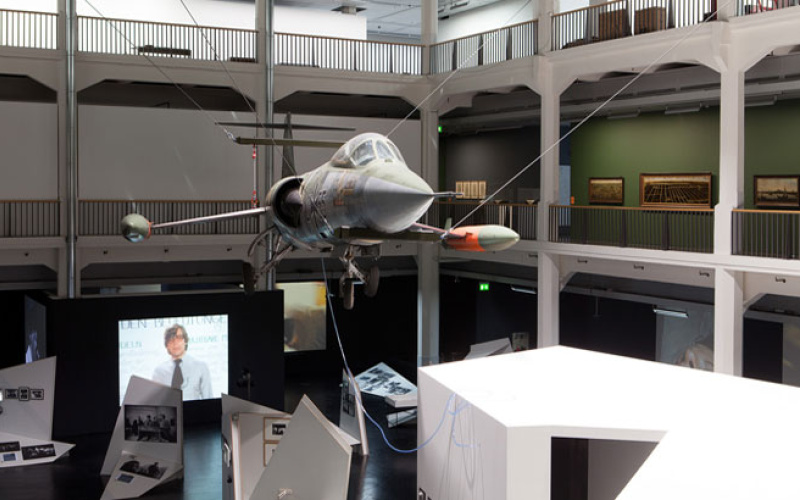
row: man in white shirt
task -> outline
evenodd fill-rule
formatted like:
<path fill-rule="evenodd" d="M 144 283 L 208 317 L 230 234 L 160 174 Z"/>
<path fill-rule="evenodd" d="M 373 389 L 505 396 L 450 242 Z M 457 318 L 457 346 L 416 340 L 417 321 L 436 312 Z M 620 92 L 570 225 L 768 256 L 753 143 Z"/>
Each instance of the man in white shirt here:
<path fill-rule="evenodd" d="M 196 359 L 186 354 L 189 338 L 184 326 L 175 324 L 165 330 L 164 337 L 164 344 L 171 359 L 158 365 L 153 373 L 152 380 L 163 384 L 182 389 L 184 401 L 191 400 L 212 398 L 211 378 L 209 369 L 206 363 Z"/>

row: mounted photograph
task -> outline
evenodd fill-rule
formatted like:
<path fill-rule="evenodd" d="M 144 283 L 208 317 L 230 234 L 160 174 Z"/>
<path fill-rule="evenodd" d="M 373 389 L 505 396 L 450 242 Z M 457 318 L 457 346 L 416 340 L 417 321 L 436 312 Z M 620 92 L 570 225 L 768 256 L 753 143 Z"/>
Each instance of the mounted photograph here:
<path fill-rule="evenodd" d="M 800 208 L 800 176 L 757 176 L 754 176 L 754 203 L 757 207 L 780 208 Z"/>
<path fill-rule="evenodd" d="M 624 178 L 619 177 L 613 178 L 590 178 L 588 188 L 588 198 L 589 204 L 616 205 L 622 205 L 624 202 Z"/>
<path fill-rule="evenodd" d="M 684 174 L 649 174 L 641 173 L 640 178 L 640 206 L 669 207 L 685 207 L 710 208 L 712 203 L 711 196 L 712 173 Z"/>

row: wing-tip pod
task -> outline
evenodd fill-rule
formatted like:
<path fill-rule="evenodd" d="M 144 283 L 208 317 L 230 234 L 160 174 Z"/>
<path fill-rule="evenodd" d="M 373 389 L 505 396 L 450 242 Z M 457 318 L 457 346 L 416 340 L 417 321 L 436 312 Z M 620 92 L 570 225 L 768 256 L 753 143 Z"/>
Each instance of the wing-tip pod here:
<path fill-rule="evenodd" d="M 446 247 L 462 251 L 474 251 L 478 252 L 487 251 L 502 251 L 512 246 L 518 242 L 520 238 L 516 232 L 509 228 L 498 225 L 478 225 L 474 226 L 462 226 L 448 232 L 443 241 Z"/>
<path fill-rule="evenodd" d="M 151 223 L 146 218 L 139 214 L 133 213 L 124 217 L 121 222 L 121 231 L 123 236 L 129 241 L 135 243 L 142 241 L 149 238 L 151 234 Z"/>

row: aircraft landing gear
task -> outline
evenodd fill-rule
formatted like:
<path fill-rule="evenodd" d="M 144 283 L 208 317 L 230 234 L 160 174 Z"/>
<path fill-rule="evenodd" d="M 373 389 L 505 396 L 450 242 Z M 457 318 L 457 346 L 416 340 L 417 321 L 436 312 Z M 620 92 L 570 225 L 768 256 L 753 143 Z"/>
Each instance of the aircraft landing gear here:
<path fill-rule="evenodd" d="M 380 275 L 379 274 L 379 268 L 377 265 L 373 265 L 367 273 L 364 292 L 367 297 L 372 297 L 376 296 L 378 289 Z"/>
<path fill-rule="evenodd" d="M 378 265 L 372 265 L 366 273 L 354 262 L 357 249 L 364 253 L 364 248 L 354 245 L 348 246 L 343 255 L 339 257 L 344 266 L 344 271 L 339 281 L 339 289 L 345 310 L 351 310 L 354 305 L 354 284 L 356 280 L 362 281 L 365 287 L 364 292 L 367 297 L 374 297 L 377 293 L 380 276 Z M 370 249 L 373 253 L 374 256 L 374 250 Z"/>

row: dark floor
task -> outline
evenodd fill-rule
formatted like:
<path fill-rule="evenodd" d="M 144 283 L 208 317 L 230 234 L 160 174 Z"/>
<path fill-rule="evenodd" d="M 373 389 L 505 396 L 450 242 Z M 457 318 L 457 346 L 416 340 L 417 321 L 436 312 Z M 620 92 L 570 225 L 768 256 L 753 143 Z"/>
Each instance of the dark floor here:
<path fill-rule="evenodd" d="M 104 487 L 99 474 L 111 434 L 78 436 L 70 441 L 76 445 L 69 455 L 50 464 L 0 469 L 0 500 L 95 500 L 100 498 Z M 371 454 L 366 458 L 353 454 L 348 500 L 414 500 L 416 487 L 416 453 L 399 454 L 389 449 L 383 442 L 378 430 L 368 424 Z M 154 500 L 217 500 L 222 498 L 220 427 L 216 426 L 185 427 L 184 437 L 185 475 L 183 480 L 162 486 L 143 497 Z M 339 380 L 308 380 L 286 381 L 286 409 L 292 411 L 303 394 L 307 394 L 332 422 L 337 423 L 339 411 Z M 414 448 L 416 441 L 416 427 L 414 423 L 387 430 L 387 435 L 394 445 L 402 449 Z M 365 394 L 365 407 L 379 422 L 384 423 L 386 413 L 390 408 L 379 398 Z"/>

